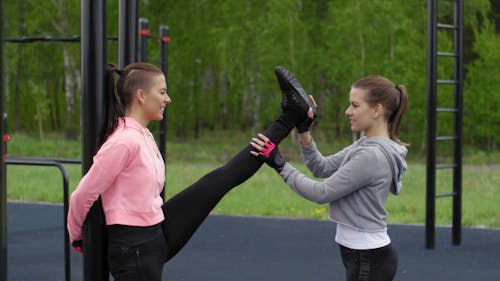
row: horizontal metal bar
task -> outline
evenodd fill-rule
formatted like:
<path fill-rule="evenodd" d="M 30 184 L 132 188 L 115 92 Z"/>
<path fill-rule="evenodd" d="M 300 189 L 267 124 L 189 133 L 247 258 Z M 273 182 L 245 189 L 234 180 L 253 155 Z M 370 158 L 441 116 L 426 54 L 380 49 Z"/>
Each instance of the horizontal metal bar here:
<path fill-rule="evenodd" d="M 450 24 L 437 23 L 437 27 L 439 28 L 448 29 L 456 29 L 457 27 L 456 25 Z"/>
<path fill-rule="evenodd" d="M 457 138 L 456 136 L 438 136 L 437 138 L 436 136 L 436 141 L 446 141 L 458 139 Z"/>
<path fill-rule="evenodd" d="M 455 57 L 457 57 L 457 54 L 452 52 L 439 52 L 438 50 L 437 55 L 440 56 Z"/>
<path fill-rule="evenodd" d="M 458 109 L 456 108 L 436 108 L 436 112 L 449 112 L 453 113 L 458 112 Z"/>
<path fill-rule="evenodd" d="M 439 84 L 458 84 L 458 81 L 454 80 L 437 80 L 436 82 Z"/>
<path fill-rule="evenodd" d="M 14 38 L 4 38 L 3 41 L 7 43 L 23 43 L 44 42 L 80 42 L 81 40 L 81 36 L 77 35 L 70 37 L 63 37 L 41 36 L 26 37 Z M 118 40 L 118 36 L 108 36 L 107 39 L 110 40 L 116 41 Z"/>
<path fill-rule="evenodd" d="M 454 168 L 458 165 L 454 164 L 439 164 L 434 168 L 439 169 L 445 169 Z"/>
<path fill-rule="evenodd" d="M 7 157 L 6 161 L 7 160 L 11 160 L 19 162 L 20 161 L 46 161 L 55 161 L 66 164 L 81 164 L 81 160 L 79 159 L 65 158 L 55 158 L 35 157 L 24 157 L 20 156 L 22 157 Z"/>
<path fill-rule="evenodd" d="M 435 196 L 436 198 L 451 197 L 455 196 L 456 194 L 455 192 L 451 192 L 451 193 L 438 194 Z"/>

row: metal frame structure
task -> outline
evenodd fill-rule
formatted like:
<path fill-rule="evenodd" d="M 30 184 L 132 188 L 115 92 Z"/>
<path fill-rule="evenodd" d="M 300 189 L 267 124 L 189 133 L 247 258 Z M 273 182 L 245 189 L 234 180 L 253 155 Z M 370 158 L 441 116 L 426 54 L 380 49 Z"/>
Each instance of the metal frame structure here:
<path fill-rule="evenodd" d="M 137 61 L 137 34 L 138 4 L 137 0 L 119 0 L 119 61 L 118 66 L 122 69 L 129 64 Z M 82 0 L 83 4 L 84 0 Z"/>
<path fill-rule="evenodd" d="M 81 162 L 79 160 L 67 159 L 36 158 L 24 157 L 7 157 L 4 162 L 5 164 L 18 165 L 46 166 L 53 166 L 59 169 L 63 179 L 63 203 L 64 221 L 64 225 L 67 225 L 67 218 L 69 207 L 69 181 L 68 176 L 66 170 L 63 165 L 63 163 L 68 163 L 77 164 Z M 64 231 L 64 254 L 65 276 L 65 281 L 71 281 L 70 255 L 70 243 L 68 231 Z"/>
<path fill-rule="evenodd" d="M 428 79 L 427 92 L 428 96 L 427 113 L 427 174 L 426 215 L 426 248 L 431 249 L 435 247 L 435 203 L 436 198 L 453 196 L 452 245 L 461 245 L 461 217 L 462 183 L 462 149 L 463 99 L 463 0 L 453 0 L 454 7 L 452 24 L 438 23 L 437 17 L 438 5 L 437 0 L 428 0 Z M 436 169 L 453 169 L 453 192 L 449 193 L 436 195 Z M 436 142 L 453 142 L 453 164 L 436 164 Z M 448 57 L 454 60 L 453 80 L 447 80 L 437 79 L 437 57 Z M 437 124 L 438 114 L 453 114 L 454 132 L 453 136 L 437 136 Z M 437 51 L 438 29 L 452 30 L 454 47 L 453 53 Z M 441 108 L 437 106 L 438 86 L 447 87 L 454 86 L 454 108 Z"/>
<path fill-rule="evenodd" d="M 7 280 L 7 202 L 6 179 L 6 172 L 4 160 L 5 150 L 5 145 L 3 138 L 5 130 L 4 125 L 3 102 L 3 91 L 4 87 L 3 82 L 4 78 L 3 65 L 3 28 L 0 28 L 0 136 L 2 139 L 0 142 L 0 280 L 5 281 Z M 3 23 L 3 1 L 0 1 L 0 22 Z"/>
<path fill-rule="evenodd" d="M 150 38 L 150 31 L 148 28 L 148 20 L 145 18 L 140 18 L 139 21 L 139 28 L 138 32 L 139 36 L 138 45 L 138 61 L 141 62 L 147 62 L 147 40 L 149 36 Z"/>
<path fill-rule="evenodd" d="M 80 42 L 81 40 L 81 36 L 77 35 L 75 35 L 71 37 L 63 37 L 41 36 L 34 36 L 28 37 L 26 36 L 18 38 L 5 38 L 4 37 L 3 42 L 14 43 L 25 43 L 46 42 Z M 110 36 L 106 38 L 108 39 L 106 40 L 118 40 L 118 36 Z"/>
<path fill-rule="evenodd" d="M 161 25 L 159 29 L 160 54 L 160 68 L 164 74 L 168 86 L 168 46 L 170 41 L 169 32 L 169 27 L 165 25 Z M 166 126 L 168 113 L 168 105 L 164 111 L 164 115 L 159 127 L 159 150 L 166 165 L 166 132 L 167 128 Z M 162 192 L 162 197 L 164 197 L 165 189 Z"/>
<path fill-rule="evenodd" d="M 107 60 L 106 53 L 106 40 L 119 40 L 119 67 L 122 68 L 128 64 L 137 61 L 138 41 L 138 34 L 142 36 L 141 49 L 141 60 L 146 61 L 147 57 L 146 50 L 147 46 L 146 41 L 150 34 L 141 30 L 147 29 L 147 19 L 140 22 L 146 24 L 138 31 L 138 5 L 137 0 L 119 0 L 119 37 L 106 37 L 106 0 L 96 1 L 81 0 L 81 36 L 65 37 L 55 37 L 47 36 L 12 38 L 3 38 L 0 29 L 0 113 L 3 112 L 3 56 L 2 47 L 4 42 L 17 43 L 27 43 L 48 41 L 65 42 L 81 42 L 81 64 L 82 86 L 81 111 L 82 133 L 82 161 L 71 159 L 24 157 L 9 158 L 3 159 L 6 152 L 6 144 L 2 141 L 0 146 L 1 150 L 0 165 L 0 248 L 0 281 L 7 280 L 7 216 L 6 177 L 5 164 L 48 166 L 57 166 L 63 175 L 64 203 L 64 224 L 67 225 L 68 198 L 67 175 L 61 163 L 82 163 L 82 175 L 90 169 L 97 146 L 98 131 L 103 122 L 107 102 L 105 97 L 106 81 L 105 65 Z M 91 209 L 84 225 L 83 281 L 100 281 L 109 279 L 107 260 L 104 249 L 106 241 L 106 231 L 102 207 L 99 199 Z M 161 55 L 160 62 L 161 68 L 167 79 L 167 59 L 169 38 L 167 26 L 160 26 L 160 49 Z M 166 132 L 166 118 L 167 112 L 165 111 L 164 118 L 160 124 L 160 140 L 159 149 L 165 162 Z M 67 231 L 65 231 L 65 258 L 66 280 L 70 280 L 70 243 Z M 2 137 L 6 129 L 6 124 L 3 119 L 0 123 L 0 132 Z M 0 5 L 0 22 L 2 18 Z"/>
<path fill-rule="evenodd" d="M 81 73 L 82 77 L 81 102 L 82 146 L 82 174 L 86 173 L 90 168 L 93 162 L 93 156 L 97 149 L 97 141 L 100 129 L 105 119 L 105 111 L 107 107 L 105 95 L 106 87 L 105 83 L 106 79 L 105 66 L 107 61 L 106 35 L 106 1 L 93 1 L 81 0 Z M 88 214 L 83 227 L 83 281 L 101 281 L 109 279 L 108 267 L 106 253 L 106 231 L 104 215 L 100 198 L 93 204 Z"/>

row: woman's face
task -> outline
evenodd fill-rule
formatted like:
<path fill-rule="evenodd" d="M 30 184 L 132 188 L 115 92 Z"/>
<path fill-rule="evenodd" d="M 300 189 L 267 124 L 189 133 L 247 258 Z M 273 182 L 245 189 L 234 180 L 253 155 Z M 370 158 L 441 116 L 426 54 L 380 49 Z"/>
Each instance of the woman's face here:
<path fill-rule="evenodd" d="M 368 91 L 364 89 L 356 88 L 351 88 L 349 96 L 349 105 L 345 112 L 346 116 L 349 118 L 351 125 L 351 130 L 355 132 L 367 131 L 371 128 L 375 121 L 375 108 L 366 102 L 366 96 Z"/>
<path fill-rule="evenodd" d="M 165 108 L 171 101 L 171 100 L 167 93 L 167 87 L 164 75 L 155 75 L 152 79 L 152 87 L 146 92 L 145 99 L 145 104 L 144 108 L 146 115 L 149 120 L 162 120 Z"/>

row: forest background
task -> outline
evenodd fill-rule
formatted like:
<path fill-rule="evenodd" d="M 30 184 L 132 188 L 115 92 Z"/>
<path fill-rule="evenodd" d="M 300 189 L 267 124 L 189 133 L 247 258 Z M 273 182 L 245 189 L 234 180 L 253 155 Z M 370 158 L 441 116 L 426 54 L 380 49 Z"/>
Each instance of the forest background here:
<path fill-rule="evenodd" d="M 204 131 L 258 131 L 275 118 L 281 96 L 273 72 L 275 66 L 282 65 L 294 72 L 307 91 L 314 96 L 320 106 L 315 134 L 344 144 L 351 140 L 350 128 L 344 116 L 350 85 L 359 78 L 372 74 L 381 74 L 408 88 L 409 107 L 401 133 L 401 139 L 412 144 L 412 152 L 425 153 L 427 83 L 427 0 L 245 0 L 229 1 L 191 0 L 187 1 L 143 0 L 139 1 L 139 16 L 147 18 L 152 35 L 148 43 L 148 61 L 159 66 L 158 30 L 160 25 L 168 25 L 170 30 L 168 69 L 168 91 L 173 100 L 168 110 L 168 137 L 182 140 L 197 139 Z M 80 139 L 80 43 L 39 43 L 26 44 L 5 43 L 4 47 L 5 93 L 4 108 L 8 115 L 8 132 L 32 134 L 41 138 L 50 131 L 70 139 Z M 464 54 L 465 69 L 464 94 L 464 146 L 489 153 L 500 146 L 500 96 L 497 91 L 500 77 L 500 0 L 495 0 L 465 1 Z M 4 2 L 4 37 L 41 36 L 67 37 L 80 34 L 80 0 L 20 0 Z M 118 1 L 107 1 L 108 36 L 118 35 Z M 452 23 L 452 1 L 441 0 L 439 4 L 439 22 Z M 445 58 L 438 61 L 438 79 L 452 79 L 452 59 Z M 438 51 L 452 52 L 452 32 L 440 31 L 438 35 Z M 438 120 L 438 135 L 452 135 L 452 113 Z M 438 107 L 453 107 L 452 90 L 446 87 L 439 90 Z M 108 62 L 117 63 L 118 46 L 116 41 L 108 41 Z"/>

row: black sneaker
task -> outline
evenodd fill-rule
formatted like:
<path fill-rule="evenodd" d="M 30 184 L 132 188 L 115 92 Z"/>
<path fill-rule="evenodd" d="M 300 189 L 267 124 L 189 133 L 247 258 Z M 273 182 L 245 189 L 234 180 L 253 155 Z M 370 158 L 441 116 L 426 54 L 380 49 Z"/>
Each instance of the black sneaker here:
<path fill-rule="evenodd" d="M 305 91 L 302 86 L 292 73 L 283 67 L 279 66 L 275 68 L 275 72 L 280 88 L 282 92 L 282 100 L 281 105 L 283 110 L 292 110 L 304 116 L 304 119 L 309 117 L 307 114 L 310 108 L 313 110 L 314 117 L 316 114 L 316 108 Z"/>

